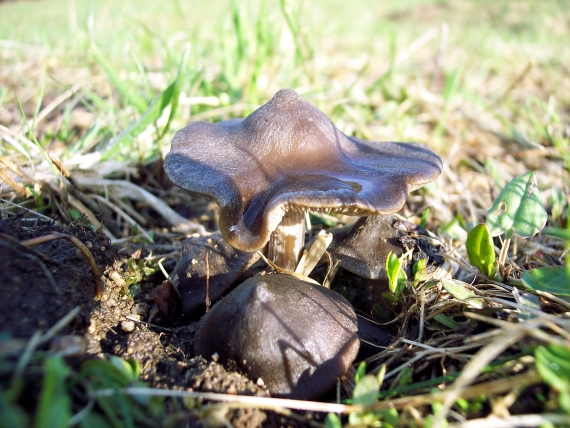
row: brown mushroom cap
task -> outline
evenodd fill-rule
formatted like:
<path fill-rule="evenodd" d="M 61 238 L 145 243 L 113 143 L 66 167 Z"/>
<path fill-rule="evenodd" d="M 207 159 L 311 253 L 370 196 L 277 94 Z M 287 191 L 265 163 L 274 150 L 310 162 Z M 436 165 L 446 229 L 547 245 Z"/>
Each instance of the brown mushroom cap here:
<path fill-rule="evenodd" d="M 347 136 L 337 129 L 327 116 L 291 89 L 285 89 L 277 92 L 270 101 L 242 120 L 230 120 L 214 124 L 202 122 L 194 122 L 177 132 L 165 161 L 166 172 L 174 183 L 182 188 L 202 194 L 214 199 L 220 207 L 220 229 L 225 239 L 234 247 L 244 251 L 252 251 L 263 248 L 285 214 L 290 211 L 320 210 L 341 212 L 358 216 L 393 213 L 401 208 L 410 192 L 433 180 L 440 174 L 442 167 L 441 159 L 427 146 L 415 143 L 371 142 Z"/>
<path fill-rule="evenodd" d="M 216 352 L 223 362 L 233 360 L 253 380 L 262 379 L 272 395 L 303 399 L 315 399 L 327 392 L 336 382 L 337 377 L 343 376 L 357 355 L 359 347 L 357 318 L 352 306 L 339 294 L 327 288 L 298 280 L 291 275 L 272 274 L 248 279 L 215 305 L 199 322 L 194 339 L 194 354 L 209 358 Z"/>
<path fill-rule="evenodd" d="M 348 229 L 337 233 L 333 230 L 333 241 L 327 250 L 335 260 L 340 260 L 343 268 L 361 277 L 371 279 L 387 279 L 386 268 L 386 261 L 390 252 L 399 256 L 405 251 L 399 240 L 405 233 L 393 227 L 395 217 L 391 215 L 374 215 L 360 219 Z"/>

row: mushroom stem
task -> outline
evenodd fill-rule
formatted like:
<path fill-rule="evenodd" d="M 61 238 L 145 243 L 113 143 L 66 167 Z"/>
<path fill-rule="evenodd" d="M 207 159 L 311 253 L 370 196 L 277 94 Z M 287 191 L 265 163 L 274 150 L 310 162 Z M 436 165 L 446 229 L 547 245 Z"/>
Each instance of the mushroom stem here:
<path fill-rule="evenodd" d="M 267 250 L 267 258 L 277 265 L 287 270 L 294 271 L 300 258 L 301 252 L 304 246 L 305 240 L 304 213 L 291 210 L 284 215 L 281 222 L 272 234 L 269 240 Z"/>

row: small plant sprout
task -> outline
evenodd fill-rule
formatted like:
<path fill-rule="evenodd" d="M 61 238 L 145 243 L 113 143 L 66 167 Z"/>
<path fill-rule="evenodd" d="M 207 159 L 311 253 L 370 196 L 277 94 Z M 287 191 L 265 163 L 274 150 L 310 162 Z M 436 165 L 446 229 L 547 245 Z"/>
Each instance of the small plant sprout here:
<path fill-rule="evenodd" d="M 495 237 L 505 233 L 505 238 L 498 261 L 499 268 L 501 275 L 505 276 L 504 267 L 510 243 L 514 234 L 523 238 L 531 237 L 542 230 L 547 221 L 547 214 L 539 197 L 535 173 L 530 171 L 511 180 L 502 190 L 487 214 L 487 225 L 491 236 Z"/>
<path fill-rule="evenodd" d="M 388 283 L 390 292 L 396 297 L 399 297 L 403 290 L 404 290 L 405 284 L 407 280 L 407 276 L 405 272 L 402 268 L 402 260 L 396 256 L 392 251 L 387 257 L 386 264 L 386 271 L 388 278 Z"/>
<path fill-rule="evenodd" d="M 497 265 L 492 238 L 486 224 L 479 224 L 469 232 L 466 242 L 466 247 L 470 263 L 491 279 L 495 276 L 497 269 Z"/>

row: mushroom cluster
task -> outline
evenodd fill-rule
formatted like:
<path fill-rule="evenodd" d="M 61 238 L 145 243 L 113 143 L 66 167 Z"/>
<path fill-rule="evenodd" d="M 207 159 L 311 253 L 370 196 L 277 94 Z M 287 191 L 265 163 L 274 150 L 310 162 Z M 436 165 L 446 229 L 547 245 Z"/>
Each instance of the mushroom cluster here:
<path fill-rule="evenodd" d="M 277 92 L 271 100 L 242 120 L 234 119 L 217 123 L 194 122 L 177 132 L 165 161 L 165 171 L 176 185 L 214 200 L 220 208 L 219 228 L 224 239 L 236 249 L 247 252 L 266 249 L 268 258 L 285 270 L 294 270 L 304 245 L 304 213 L 310 210 L 344 213 L 355 216 L 385 215 L 400 210 L 410 192 L 435 179 L 442 170 L 441 159 L 427 146 L 415 143 L 371 142 L 343 134 L 326 115 L 289 88 Z M 312 285 L 286 275 L 268 275 L 246 281 L 215 305 L 200 322 L 195 339 L 195 352 L 209 358 L 214 351 L 224 360 L 234 359 L 251 378 L 261 377 L 273 394 L 301 398 L 316 398 L 332 385 L 336 377 L 342 376 L 355 357 L 358 347 L 354 310 L 340 295 L 323 287 Z"/>

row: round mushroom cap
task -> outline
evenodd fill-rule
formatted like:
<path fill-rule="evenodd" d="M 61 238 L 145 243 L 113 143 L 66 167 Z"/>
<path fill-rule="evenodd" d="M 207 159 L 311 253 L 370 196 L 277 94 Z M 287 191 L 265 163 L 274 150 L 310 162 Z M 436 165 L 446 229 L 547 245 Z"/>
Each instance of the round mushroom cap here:
<path fill-rule="evenodd" d="M 235 119 L 217 123 L 193 122 L 175 134 L 170 153 L 165 158 L 165 170 L 172 181 L 178 186 L 214 199 L 220 207 L 219 227 L 225 239 L 234 247 L 244 251 L 253 251 L 263 248 L 285 214 L 290 210 L 300 211 L 313 210 L 339 212 L 357 216 L 392 213 L 401 209 L 410 192 L 434 180 L 442 170 L 442 160 L 427 146 L 415 143 L 371 142 L 344 135 L 327 116 L 291 89 L 284 89 L 277 92 L 271 100 L 242 120 Z"/>
<path fill-rule="evenodd" d="M 175 271 L 179 279 L 179 290 L 182 297 L 182 316 L 191 316 L 196 312 L 203 309 L 206 305 L 206 298 L 214 301 L 221 297 L 232 284 L 238 279 L 240 275 L 259 259 L 259 255 L 254 252 L 244 252 L 236 249 L 228 244 L 219 233 L 196 237 L 190 237 L 183 242 L 181 257 L 176 266 Z"/>
<path fill-rule="evenodd" d="M 289 275 L 272 274 L 248 279 L 215 305 L 199 322 L 194 339 L 194 353 L 209 358 L 216 352 L 224 363 L 231 359 L 253 380 L 262 379 L 272 395 L 300 399 L 316 399 L 330 390 L 336 382 L 337 377 L 343 376 L 358 353 L 359 345 L 357 317 L 351 305 L 339 294 L 327 288 L 302 281 Z"/>

